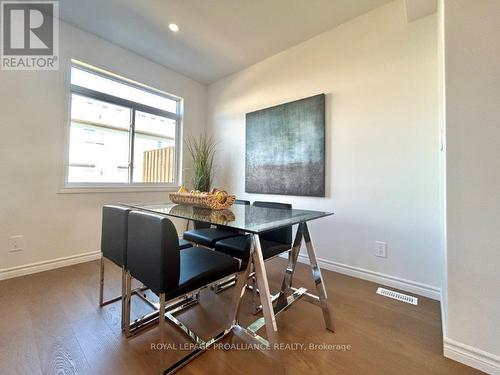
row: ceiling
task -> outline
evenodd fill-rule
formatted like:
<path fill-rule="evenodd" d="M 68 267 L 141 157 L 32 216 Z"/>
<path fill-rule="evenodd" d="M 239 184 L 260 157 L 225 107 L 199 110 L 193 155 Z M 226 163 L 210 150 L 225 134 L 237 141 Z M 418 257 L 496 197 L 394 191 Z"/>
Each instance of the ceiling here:
<path fill-rule="evenodd" d="M 203 83 L 210 83 L 253 64 L 392 0 L 83 0 L 60 0 L 60 17 L 70 24 L 137 53 L 151 60 Z M 179 24 L 180 32 L 174 33 L 168 29 L 169 22 Z"/>

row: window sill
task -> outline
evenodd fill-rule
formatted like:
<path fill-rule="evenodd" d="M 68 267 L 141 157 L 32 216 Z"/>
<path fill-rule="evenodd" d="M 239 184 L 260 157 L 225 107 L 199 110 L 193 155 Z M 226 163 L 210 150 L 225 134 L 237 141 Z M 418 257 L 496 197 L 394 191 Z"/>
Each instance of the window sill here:
<path fill-rule="evenodd" d="M 180 186 L 67 186 L 60 188 L 57 192 L 57 194 L 74 194 L 109 193 L 126 193 L 149 192 L 174 192 L 178 190 Z"/>

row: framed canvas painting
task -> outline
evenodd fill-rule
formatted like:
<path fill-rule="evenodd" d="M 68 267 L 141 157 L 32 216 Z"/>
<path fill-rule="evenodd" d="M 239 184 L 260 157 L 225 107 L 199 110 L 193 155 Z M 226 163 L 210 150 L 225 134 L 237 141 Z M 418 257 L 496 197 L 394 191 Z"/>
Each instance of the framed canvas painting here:
<path fill-rule="evenodd" d="M 252 193 L 324 197 L 325 193 L 325 95 L 321 94 L 303 99 L 260 110 L 246 114 L 246 149 L 245 192 Z"/>

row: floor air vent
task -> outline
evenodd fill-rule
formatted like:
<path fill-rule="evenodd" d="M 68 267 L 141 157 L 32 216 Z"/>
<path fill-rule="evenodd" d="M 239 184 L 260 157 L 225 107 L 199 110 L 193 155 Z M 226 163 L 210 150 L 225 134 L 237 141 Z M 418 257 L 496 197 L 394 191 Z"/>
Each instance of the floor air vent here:
<path fill-rule="evenodd" d="M 415 305 L 418 305 L 418 298 L 404 294 L 387 289 L 379 287 L 376 293 L 380 295 L 381 295 L 394 299 L 407 303 Z"/>

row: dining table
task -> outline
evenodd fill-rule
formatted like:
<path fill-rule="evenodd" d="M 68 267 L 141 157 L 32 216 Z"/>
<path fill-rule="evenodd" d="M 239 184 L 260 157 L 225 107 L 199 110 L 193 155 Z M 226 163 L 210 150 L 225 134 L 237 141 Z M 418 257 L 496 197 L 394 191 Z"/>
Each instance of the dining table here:
<path fill-rule="evenodd" d="M 233 295 L 231 315 L 232 321 L 231 329 L 236 329 L 245 333 L 261 343 L 270 344 L 278 330 L 275 317 L 301 298 L 321 308 L 326 329 L 333 332 L 334 328 L 331 311 L 327 302 L 327 293 L 308 225 L 312 221 L 333 215 L 333 212 L 298 209 L 280 209 L 247 205 L 232 205 L 229 209 L 217 210 L 189 205 L 166 202 L 164 203 L 121 203 L 133 209 L 185 220 L 187 224 L 194 222 L 206 223 L 223 228 L 228 228 L 250 237 L 250 249 L 249 260 L 239 274 L 234 282 L 235 290 Z M 280 290 L 273 296 L 270 290 L 261 245 L 260 236 L 270 231 L 291 226 L 297 226 L 292 246 L 288 254 L 288 263 L 284 273 Z M 242 299 L 252 270 L 254 271 L 260 298 L 262 316 L 258 318 L 248 326 L 244 327 L 237 322 Z M 305 243 L 311 275 L 316 289 L 316 294 L 303 287 L 295 287 L 292 282 L 302 244 Z M 267 339 L 260 336 L 257 332 L 265 326 Z"/>

